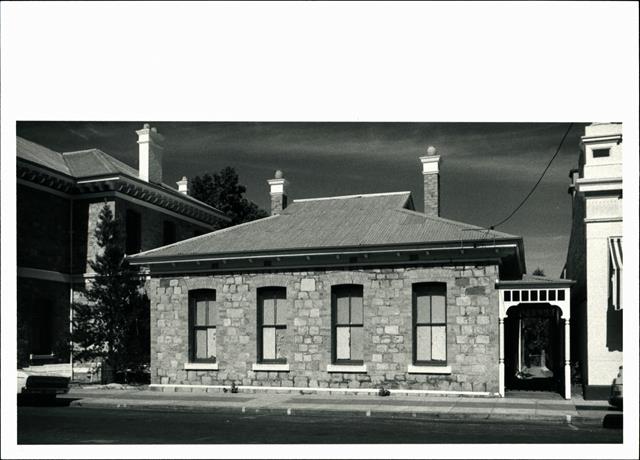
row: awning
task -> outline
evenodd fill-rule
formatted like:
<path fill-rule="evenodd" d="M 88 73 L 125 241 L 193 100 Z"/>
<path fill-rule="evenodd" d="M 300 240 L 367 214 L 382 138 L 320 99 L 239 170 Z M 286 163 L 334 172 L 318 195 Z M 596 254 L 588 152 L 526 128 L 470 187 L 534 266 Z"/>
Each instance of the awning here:
<path fill-rule="evenodd" d="M 621 270 L 623 265 L 622 252 L 622 237 L 614 237 L 609 239 L 609 248 L 611 256 L 612 263 L 615 270 Z"/>
<path fill-rule="evenodd" d="M 622 309 L 622 274 L 623 262 L 622 241 L 622 237 L 611 237 L 608 241 L 612 269 L 610 275 L 611 289 L 610 296 L 612 305 L 615 310 L 619 310 Z"/>

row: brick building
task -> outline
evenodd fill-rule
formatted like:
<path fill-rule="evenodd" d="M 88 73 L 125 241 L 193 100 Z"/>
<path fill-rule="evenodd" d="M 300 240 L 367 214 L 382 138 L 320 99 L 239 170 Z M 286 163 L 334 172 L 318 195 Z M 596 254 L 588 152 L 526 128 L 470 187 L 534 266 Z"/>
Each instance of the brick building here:
<path fill-rule="evenodd" d="M 162 160 L 162 137 L 155 129 L 147 125 L 137 132 L 139 148 L 139 171 L 98 149 L 60 153 L 22 138 L 17 138 L 17 270 L 18 363 L 23 366 L 45 365 L 61 372 L 70 372 L 69 342 L 71 302 L 80 298 L 92 276 L 89 263 L 98 249 L 94 234 L 100 211 L 106 201 L 121 221 L 126 239 L 126 253 L 132 254 L 205 233 L 219 227 L 219 221 L 228 219 L 217 210 L 189 196 L 187 180 L 178 181 L 178 190 L 163 183 Z"/>
<path fill-rule="evenodd" d="M 505 378 L 505 369 L 524 375 L 521 370 L 546 370 L 539 380 L 552 380 L 567 398 L 568 348 L 568 306 L 570 281 L 526 277 L 523 238 L 441 218 L 439 214 L 439 155 L 430 147 L 422 160 L 425 195 L 424 212 L 416 211 L 410 192 L 404 192 L 293 200 L 288 206 L 287 183 L 280 171 L 268 182 L 271 190 L 272 216 L 131 256 L 131 262 L 148 268 L 147 292 L 151 302 L 151 346 L 152 388 L 214 389 L 234 383 L 247 387 L 376 392 L 380 386 L 405 391 L 465 394 L 503 394 L 513 379 Z M 522 318 L 542 318 L 554 339 L 541 352 L 523 346 Z"/>
<path fill-rule="evenodd" d="M 580 364 L 584 396 L 589 399 L 604 399 L 608 397 L 610 385 L 622 363 L 622 329 L 623 325 L 622 290 L 623 257 L 622 244 L 623 219 L 622 176 L 622 123 L 594 123 L 585 127 L 585 133 L 581 140 L 578 168 L 570 172 L 571 185 L 568 190 L 571 196 L 573 221 L 565 268 L 565 276 L 576 280 L 572 304 L 573 326 L 573 361 Z"/>

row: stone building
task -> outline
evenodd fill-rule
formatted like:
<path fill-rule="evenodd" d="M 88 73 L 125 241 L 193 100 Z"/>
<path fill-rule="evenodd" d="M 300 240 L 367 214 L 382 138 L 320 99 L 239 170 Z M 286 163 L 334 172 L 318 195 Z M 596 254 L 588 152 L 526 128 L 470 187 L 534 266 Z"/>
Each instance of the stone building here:
<path fill-rule="evenodd" d="M 23 138 L 17 137 L 17 273 L 18 361 L 21 366 L 44 365 L 59 372 L 70 373 L 69 341 L 71 301 L 80 298 L 92 276 L 90 262 L 98 249 L 94 234 L 100 211 L 106 201 L 121 221 L 126 239 L 126 253 L 132 254 L 202 234 L 218 228 L 220 220 L 228 220 L 219 211 L 189 196 L 187 180 L 178 181 L 178 190 L 163 183 L 162 158 L 162 137 L 155 128 L 145 127 L 137 132 L 139 148 L 139 170 L 121 162 L 98 149 L 59 153 Z"/>
<path fill-rule="evenodd" d="M 396 392 L 505 395 L 511 381 L 504 373 L 522 355 L 530 369 L 545 367 L 544 350 L 538 367 L 522 349 L 522 339 L 510 333 L 523 322 L 510 316 L 513 311 L 543 309 L 551 317 L 554 352 L 548 354 L 545 379 L 552 379 L 567 398 L 568 359 L 563 358 L 568 339 L 569 281 L 526 277 L 523 238 L 439 217 L 439 155 L 430 147 L 422 161 L 425 193 L 424 213 L 416 211 L 410 192 L 357 195 L 294 200 L 288 205 L 287 182 L 280 171 L 270 180 L 272 216 L 131 256 L 130 262 L 148 269 L 147 293 L 151 301 L 151 364 L 153 389 L 214 390 L 233 384 L 255 389 L 376 392 L 382 386 Z"/>
<path fill-rule="evenodd" d="M 573 361 L 579 363 L 585 398 L 594 399 L 604 399 L 608 397 L 609 387 L 622 363 L 622 338 L 623 316 L 622 275 L 623 263 L 622 240 L 623 221 L 622 212 L 622 123 L 594 123 L 585 127 L 585 133 L 582 137 L 578 168 L 570 172 L 573 223 L 565 268 L 565 276 L 576 280 L 571 308 L 573 319 Z"/>

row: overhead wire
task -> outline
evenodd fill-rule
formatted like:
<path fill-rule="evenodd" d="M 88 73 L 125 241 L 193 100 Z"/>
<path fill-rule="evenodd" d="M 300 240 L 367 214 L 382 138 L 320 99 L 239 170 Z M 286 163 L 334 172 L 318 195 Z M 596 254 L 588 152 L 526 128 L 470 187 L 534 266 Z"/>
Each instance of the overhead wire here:
<path fill-rule="evenodd" d="M 555 153 L 545 168 L 537 181 L 529 192 L 515 209 L 504 219 L 498 223 L 490 226 L 489 229 L 493 230 L 497 227 L 505 223 L 513 217 L 516 213 L 527 201 L 532 195 L 535 191 L 538 186 L 541 182 L 551 165 L 559 153 L 565 140 L 573 126 L 573 123 L 570 123 L 559 144 L 557 148 Z"/>

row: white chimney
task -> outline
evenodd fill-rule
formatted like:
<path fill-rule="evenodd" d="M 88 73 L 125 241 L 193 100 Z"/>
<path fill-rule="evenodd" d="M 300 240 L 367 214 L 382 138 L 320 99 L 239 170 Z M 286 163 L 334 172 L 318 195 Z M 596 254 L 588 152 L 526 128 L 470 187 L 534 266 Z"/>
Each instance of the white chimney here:
<path fill-rule="evenodd" d="M 440 188 L 439 171 L 440 155 L 437 155 L 436 147 L 429 146 L 427 150 L 427 155 L 420 158 L 423 168 L 424 194 L 424 213 L 431 216 L 440 216 L 440 207 L 439 194 Z"/>
<path fill-rule="evenodd" d="M 176 182 L 178 186 L 178 191 L 186 195 L 189 195 L 189 182 L 186 176 L 183 176 L 181 180 Z"/>
<path fill-rule="evenodd" d="M 164 140 L 164 137 L 158 133 L 155 127 L 151 128 L 149 124 L 145 123 L 142 129 L 135 132 L 138 134 L 139 154 L 139 178 L 147 182 L 162 183 L 163 175 L 162 164 L 163 148 L 161 144 Z"/>
<path fill-rule="evenodd" d="M 282 171 L 276 170 L 274 179 L 270 179 L 267 181 L 270 187 L 271 209 L 271 215 L 276 215 L 281 213 L 287 206 L 287 198 L 286 191 L 288 183 L 283 177 Z"/>

